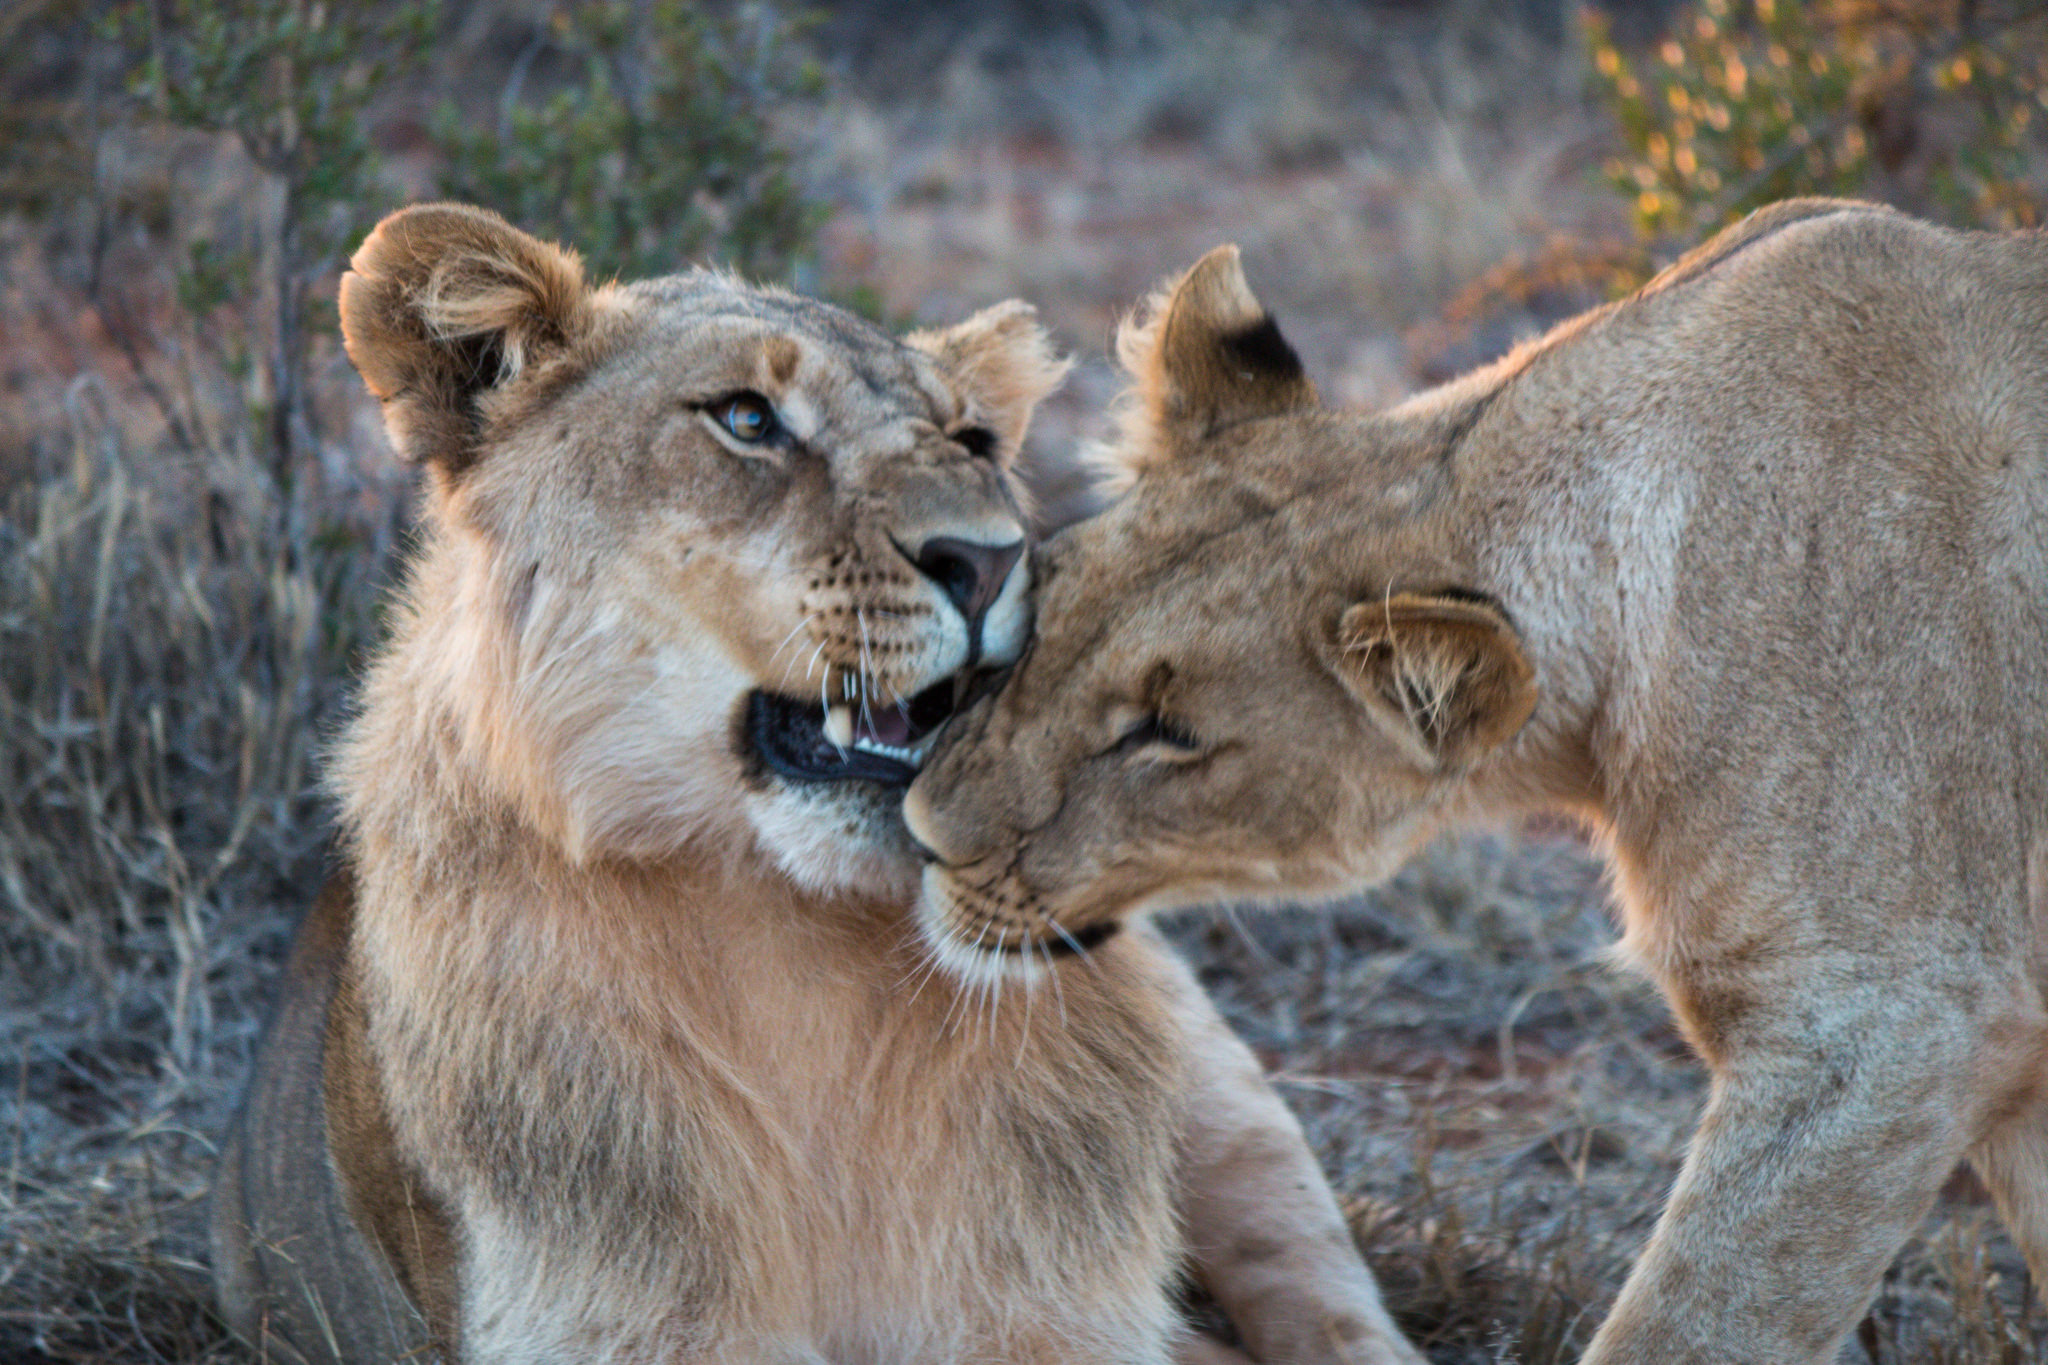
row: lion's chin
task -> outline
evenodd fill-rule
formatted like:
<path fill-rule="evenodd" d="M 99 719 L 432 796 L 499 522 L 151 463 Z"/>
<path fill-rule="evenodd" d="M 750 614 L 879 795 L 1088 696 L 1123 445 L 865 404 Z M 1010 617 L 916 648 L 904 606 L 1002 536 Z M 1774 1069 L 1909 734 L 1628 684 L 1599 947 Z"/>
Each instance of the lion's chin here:
<path fill-rule="evenodd" d="M 807 890 L 817 893 L 885 897 L 906 903 L 915 892 L 920 860 L 901 816 L 902 793 L 914 779 L 953 710 L 963 687 L 951 674 L 901 703 L 822 703 L 816 698 L 795 698 L 756 688 L 741 704 L 737 739 L 741 760 L 755 780 L 749 814 L 762 844 L 783 872 Z"/>
<path fill-rule="evenodd" d="M 975 916 L 963 906 L 961 888 L 947 869 L 929 862 L 922 867 L 916 909 L 918 931 L 932 960 L 966 984 L 999 980 L 1033 981 L 1071 959 L 1085 960 L 1092 951 L 1121 932 L 1124 917 L 1106 917 L 1069 929 L 1053 918 L 1043 919 L 1036 931 L 1026 934 L 994 931 L 994 922 L 984 918 L 979 934 L 970 927 Z"/>
<path fill-rule="evenodd" d="M 813 784 L 777 783 L 748 800 L 748 814 L 760 845 L 781 872 L 809 893 L 886 899 L 907 905 L 917 890 L 920 861 L 900 816 L 900 789 L 863 780 Z"/>

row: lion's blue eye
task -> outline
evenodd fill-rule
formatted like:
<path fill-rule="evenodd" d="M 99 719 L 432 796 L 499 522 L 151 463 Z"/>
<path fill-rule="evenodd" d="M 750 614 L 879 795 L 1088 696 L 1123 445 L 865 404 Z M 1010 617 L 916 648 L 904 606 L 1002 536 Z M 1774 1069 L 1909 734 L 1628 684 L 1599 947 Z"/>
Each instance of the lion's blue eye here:
<path fill-rule="evenodd" d="M 711 406 L 710 413 L 735 439 L 748 444 L 756 444 L 766 441 L 775 431 L 778 425 L 773 406 L 761 395 L 743 391 L 720 400 Z"/>

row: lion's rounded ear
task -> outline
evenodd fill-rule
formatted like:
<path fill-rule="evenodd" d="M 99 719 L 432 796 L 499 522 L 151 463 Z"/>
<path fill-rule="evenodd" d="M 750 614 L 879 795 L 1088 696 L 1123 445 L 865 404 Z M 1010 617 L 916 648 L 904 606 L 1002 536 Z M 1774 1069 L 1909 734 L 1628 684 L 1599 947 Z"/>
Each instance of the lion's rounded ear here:
<path fill-rule="evenodd" d="M 1470 765 L 1517 734 L 1534 709 L 1538 693 L 1533 671 L 1509 618 L 1492 602 L 1463 595 L 1399 593 L 1349 606 L 1339 623 L 1339 674 L 1376 723 L 1416 765 L 1428 773 L 1455 772 Z"/>
<path fill-rule="evenodd" d="M 991 306 L 948 328 L 915 331 L 904 338 L 905 343 L 931 356 L 953 377 L 980 421 L 986 424 L 997 438 L 996 456 L 1006 465 L 1017 457 L 1036 406 L 1060 386 L 1073 363 L 1057 353 L 1033 306 L 1019 299 Z"/>
<path fill-rule="evenodd" d="M 401 457 L 459 473 L 476 457 L 479 396 L 587 339 L 594 325 L 593 293 L 575 253 L 533 238 L 488 210 L 455 204 L 430 204 L 400 210 L 381 221 L 357 250 L 341 280 L 339 307 L 344 344 L 369 390 L 383 403 L 388 431 Z"/>
<path fill-rule="evenodd" d="M 1149 300 L 1118 330 L 1118 358 L 1135 383 L 1121 434 L 1110 456 L 1131 478 L 1152 465 L 1166 462 L 1219 429 L 1236 422 L 1314 406 L 1318 396 L 1295 351 L 1245 281 L 1238 248 L 1227 244 L 1206 254 L 1170 290 Z"/>

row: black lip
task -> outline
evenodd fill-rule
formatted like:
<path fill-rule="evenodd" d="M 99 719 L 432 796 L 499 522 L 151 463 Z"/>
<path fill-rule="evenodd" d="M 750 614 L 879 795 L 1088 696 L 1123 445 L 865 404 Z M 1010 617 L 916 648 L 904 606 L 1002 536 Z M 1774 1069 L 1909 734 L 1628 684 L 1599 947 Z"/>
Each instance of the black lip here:
<path fill-rule="evenodd" d="M 1033 948 L 1044 950 L 1054 957 L 1081 955 L 1116 936 L 1122 925 L 1114 920 L 1098 922 L 1027 946 L 1023 940 L 1005 941 L 997 945 L 995 951 L 1016 956 L 1028 956 Z"/>
<path fill-rule="evenodd" d="M 765 767 L 789 780 L 808 783 L 862 781 L 894 789 L 907 788 L 916 776 L 918 769 L 886 756 L 852 748 L 840 749 L 824 736 L 824 712 L 817 704 L 755 690 L 749 695 L 744 729 L 749 743 Z M 904 703 L 914 743 L 946 723 L 954 712 L 955 682 L 948 677 Z"/>
<path fill-rule="evenodd" d="M 824 736 L 821 708 L 757 690 L 749 695 L 746 729 L 753 748 L 768 768 L 784 778 L 800 782 L 865 781 L 892 788 L 906 788 L 915 777 L 918 770 L 885 756 L 852 749 L 841 750 Z"/>

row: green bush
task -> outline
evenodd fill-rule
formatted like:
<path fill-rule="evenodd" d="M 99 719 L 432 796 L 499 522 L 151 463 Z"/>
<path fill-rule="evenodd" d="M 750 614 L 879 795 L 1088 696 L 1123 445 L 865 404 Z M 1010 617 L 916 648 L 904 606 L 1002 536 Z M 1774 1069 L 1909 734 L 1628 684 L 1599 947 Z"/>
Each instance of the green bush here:
<path fill-rule="evenodd" d="M 0 208 L 46 223 L 64 206 L 90 205 L 94 259 L 84 273 L 174 445 L 193 453 L 235 450 L 255 455 L 296 510 L 306 478 L 317 473 L 321 415 L 311 411 L 316 365 L 333 351 L 332 283 L 354 242 L 405 196 L 380 154 L 380 129 L 412 120 L 428 88 L 446 91 L 421 148 L 439 194 L 488 204 L 527 228 L 581 247 L 598 273 L 662 273 L 699 259 L 767 277 L 785 276 L 808 250 L 821 213 L 798 189 L 775 112 L 823 85 L 817 66 L 800 55 L 799 24 L 758 3 L 714 10 L 683 0 L 618 0 L 562 6 L 538 22 L 501 13 L 495 23 L 527 50 L 514 65 L 428 86 L 429 63 L 453 36 L 436 0 L 125 0 L 37 27 L 38 41 L 0 50 L 0 128 L 36 149 L 62 142 L 61 153 L 19 156 L 0 177 Z M 173 204 L 126 201 L 92 181 L 101 138 L 120 127 L 230 135 L 245 157 L 252 183 L 229 218 L 170 240 Z M 108 243 L 153 242 L 152 274 L 102 268 Z"/>
<path fill-rule="evenodd" d="M 799 193 L 770 113 L 776 106 L 819 93 L 823 77 L 814 63 L 793 56 L 796 25 L 759 6 L 719 15 L 687 0 L 659 0 L 648 9 L 613 0 L 555 12 L 545 43 L 573 75 L 547 97 L 521 100 L 516 87 L 494 126 L 471 128 L 460 108 L 445 104 L 435 122 L 435 138 L 447 155 L 442 194 L 494 207 L 526 229 L 576 245 L 599 275 L 645 276 L 668 273 L 695 259 L 714 257 L 750 276 L 784 276 L 816 232 L 820 212 Z"/>
<path fill-rule="evenodd" d="M 248 335 L 227 341 L 232 371 L 239 343 L 263 346 L 267 389 L 252 415 L 268 426 L 267 443 L 280 484 L 291 488 L 312 444 L 306 407 L 307 299 L 316 279 L 332 273 L 341 255 L 387 199 L 370 136 L 369 106 L 377 92 L 417 71 L 436 12 L 430 0 L 384 5 L 333 5 L 297 0 L 160 0 L 116 10 L 101 35 L 135 58 L 130 86 L 148 116 L 180 128 L 233 134 L 254 166 L 277 188 L 277 213 L 261 227 L 265 241 L 257 251 L 225 252 L 208 241 L 195 244 L 177 279 L 177 302 L 195 319 L 237 303 L 251 314 L 267 305 L 267 326 L 248 315 Z M 258 259 L 268 266 L 264 289 L 253 288 Z"/>
<path fill-rule="evenodd" d="M 2042 221 L 2043 194 L 2036 178 L 2043 126 L 2048 124 L 2048 11 L 2035 0 L 1705 0 L 1679 15 L 1649 61 L 1633 62 L 1615 43 L 1608 18 L 1589 9 L 1584 34 L 1602 97 L 1615 118 L 1628 154 L 1608 161 L 1605 176 L 1632 203 L 1635 224 L 1643 237 L 1693 240 L 1769 201 L 1802 194 L 1840 194 L 1880 199 L 1960 225 L 2027 227 Z"/>

